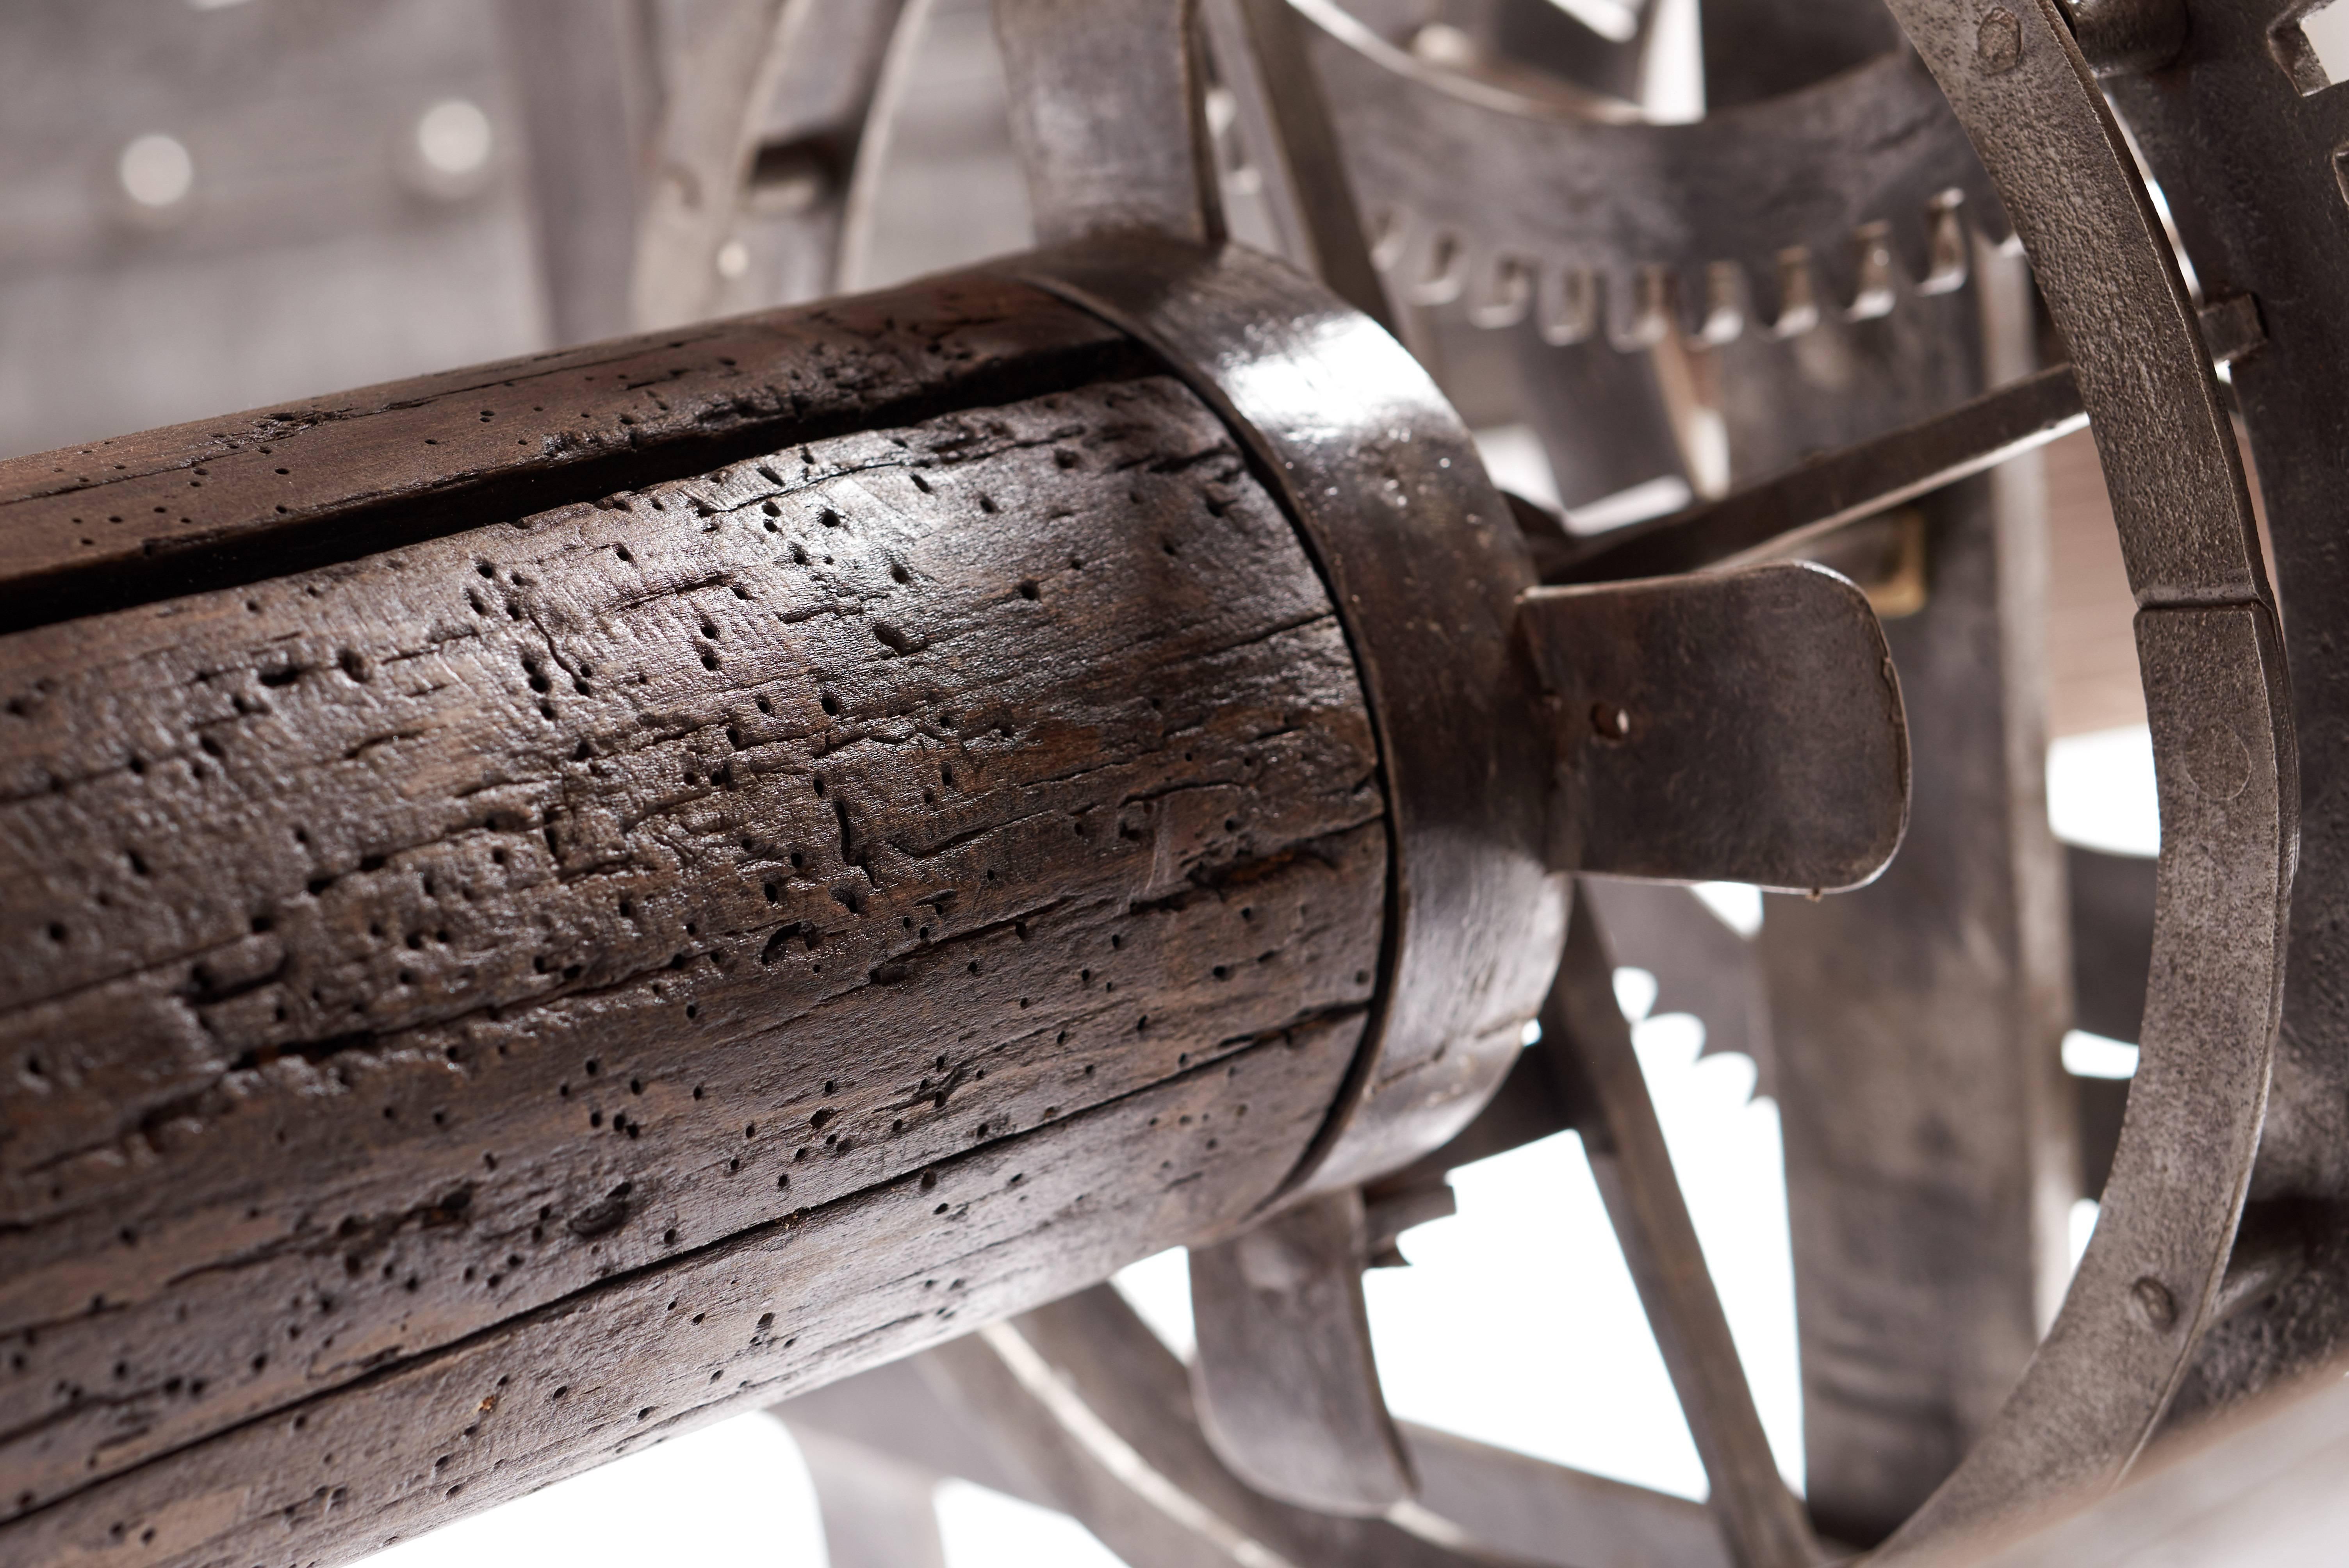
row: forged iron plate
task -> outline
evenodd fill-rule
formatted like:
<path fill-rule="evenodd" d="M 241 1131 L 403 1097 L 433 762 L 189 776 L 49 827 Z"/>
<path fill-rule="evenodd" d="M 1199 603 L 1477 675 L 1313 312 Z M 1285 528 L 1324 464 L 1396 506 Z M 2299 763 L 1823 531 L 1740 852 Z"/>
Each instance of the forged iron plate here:
<path fill-rule="evenodd" d="M 1380 248 L 1406 287 L 1428 303 L 1464 294 L 1474 319 L 1502 325 L 1518 294 L 1555 341 L 1569 341 L 1573 318 L 1611 295 L 1613 337 L 1636 337 L 1635 302 L 1641 275 L 1673 278 L 1703 319 L 1735 306 L 1741 289 L 1780 334 L 1801 327 L 1806 309 L 1889 309 L 1896 267 L 1928 291 L 1957 285 L 1966 271 L 1963 215 L 1995 238 L 2006 232 L 1996 199 L 1946 99 L 1912 54 L 1890 54 L 1806 89 L 1681 125 L 1610 121 L 1434 68 L 1383 40 L 1326 0 L 1294 0 L 1317 27 L 1311 45 L 1364 207 L 1385 222 Z"/>

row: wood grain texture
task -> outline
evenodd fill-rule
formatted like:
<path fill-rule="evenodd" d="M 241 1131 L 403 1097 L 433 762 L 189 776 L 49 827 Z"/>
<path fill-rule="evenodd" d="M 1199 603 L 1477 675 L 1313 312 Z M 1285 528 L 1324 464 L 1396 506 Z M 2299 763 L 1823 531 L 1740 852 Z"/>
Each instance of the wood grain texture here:
<path fill-rule="evenodd" d="M 1136 369 L 1141 361 L 1129 342 L 1092 318 L 1022 286 L 982 279 L 950 279 L 852 299 L 720 321 L 361 389 L 0 461 L 0 632 L 169 596 L 254 582 L 604 494 L 697 474 L 804 440 L 929 417 L 949 408 L 1005 401 Z"/>
<path fill-rule="evenodd" d="M 1066 1295 L 1175 1238 L 1224 1226 L 1292 1164 L 1322 1110 L 1299 1111 L 1295 1084 L 1342 1071 L 1358 1028 L 1332 1019 L 1033 1133 L 992 1144 L 891 1185 L 775 1222 L 660 1268 L 610 1282 L 432 1355 L 408 1358 L 356 1384 L 237 1427 L 0 1528 L 0 1559 L 14 1564 L 319 1566 L 343 1562 L 709 1421 L 756 1408 Z"/>
<path fill-rule="evenodd" d="M 256 583 L 36 627 L 0 647 L 0 1559 L 37 1563 L 119 1545 L 136 1562 L 328 1561 L 610 1454 L 661 1423 L 806 1386 L 951 1333 L 919 1280 L 968 1293 L 953 1327 L 1050 1298 L 1143 1253 L 1227 1227 L 1271 1191 L 1307 1145 L 1347 1069 L 1378 964 L 1387 845 L 1370 724 L 1335 615 L 1289 525 L 1208 411 L 1174 381 L 1143 376 L 802 443 L 693 476 Z M 570 1389 L 454 1494 L 432 1469 L 458 1407 L 492 1398 L 499 1377 Z M 726 1357 L 668 1335 L 667 1302 L 702 1293 L 730 1327 Z M 993 1226 L 948 1230 L 960 1182 L 1001 1195 Z"/>

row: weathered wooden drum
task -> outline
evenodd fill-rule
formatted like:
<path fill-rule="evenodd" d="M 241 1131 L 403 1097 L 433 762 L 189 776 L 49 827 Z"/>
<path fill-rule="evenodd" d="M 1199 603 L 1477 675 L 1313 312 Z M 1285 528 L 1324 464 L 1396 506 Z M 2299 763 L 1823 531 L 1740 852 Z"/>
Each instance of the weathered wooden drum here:
<path fill-rule="evenodd" d="M 1093 312 L 997 274 L 423 379 L 14 461 L 3 468 L 7 636 L 0 644 L 0 1460 L 9 1560 L 316 1561 L 365 1550 L 448 1511 L 1045 1301 L 1154 1250 L 1227 1230 L 1336 1145 L 1393 951 L 1394 829 L 1371 709 L 1342 618 L 1260 450 L 1165 357 Z M 1537 1006 L 1558 917 L 1530 834 L 1498 836 L 1519 872 L 1485 892 L 1518 941 L 1453 990 L 1485 999 L 1377 1147 L 1426 1146 L 1490 1092 L 1502 1039 Z M 1474 520 L 1506 605 L 1513 539 L 1464 441 L 1436 425 L 1418 492 L 1319 497 Z"/>
<path fill-rule="evenodd" d="M 1426 376 L 1375 325 L 1266 258 L 1114 236 L 878 295 L 432 377 L 0 464 L 0 1556 L 13 1562 L 329 1563 L 704 1420 L 910 1352 L 1311 1196 L 1340 1195 L 1327 1278 L 1240 1292 L 1208 1315 L 1236 1445 L 1265 1444 L 1264 1484 L 1320 1495 L 1268 1409 L 1325 1374 L 1277 1350 L 1361 1331 L 1352 1191 L 1458 1133 L 1510 1069 L 1557 962 L 1571 869 L 1837 885 L 1872 874 L 1899 838 L 1907 760 L 1875 622 L 1848 583 L 1794 566 L 1673 589 L 1534 591 L 1526 542 Z"/>

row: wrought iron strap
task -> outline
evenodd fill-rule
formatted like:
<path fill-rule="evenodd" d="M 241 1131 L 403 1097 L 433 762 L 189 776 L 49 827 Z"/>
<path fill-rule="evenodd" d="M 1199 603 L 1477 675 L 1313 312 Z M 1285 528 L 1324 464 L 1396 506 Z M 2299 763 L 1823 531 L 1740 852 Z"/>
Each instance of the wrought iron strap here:
<path fill-rule="evenodd" d="M 2137 166 L 2054 0 L 1892 0 L 1892 8 L 1943 88 L 2002 195 L 2052 315 L 2075 355 L 2075 373 L 2095 434 L 2131 578 L 2140 604 L 2253 602 L 2270 599 L 2244 474 L 2192 304 Z"/>
<path fill-rule="evenodd" d="M 2333 1358 L 2349 1327 L 2343 1201 L 2349 1193 L 2349 1018 L 2340 978 L 2349 946 L 2342 903 L 2349 832 L 2340 804 L 2349 743 L 2349 674 L 2335 625 L 2345 586 L 2339 521 L 2349 469 L 2349 401 L 2343 386 L 2349 351 L 2349 202 L 2342 201 L 2340 150 L 2349 143 L 2349 102 L 2312 46 L 2318 14 L 2292 0 L 2171 0 L 2186 34 L 2181 48 L 2156 74 L 2112 76 L 2105 84 L 2165 191 L 2183 244 L 2206 290 L 2244 290 L 2259 297 L 2271 343 L 2235 370 L 2232 387 L 2257 464 L 2273 548 L 2298 725 L 2301 789 L 2305 808 L 2283 1013 L 2255 1190 L 2258 1202 L 2323 1219 L 2303 1276 L 2206 1339 L 2182 1402 L 2198 1414 Z"/>
<path fill-rule="evenodd" d="M 1343 616 L 1365 680 L 1397 819 L 1392 916 L 1374 1065 L 1367 1062 L 1351 1107 L 1305 1181 L 1311 1191 L 1352 1185 L 1444 1142 L 1475 1113 L 1516 1057 L 1523 1025 L 1537 1010 L 1565 926 L 1564 887 L 1545 863 L 1547 749 L 1530 721 L 1538 701 L 1512 639 L 1518 594 L 1533 583 L 1529 559 L 1464 428 L 1416 364 L 1392 337 L 1278 263 L 1240 249 L 1195 252 L 1161 236 L 1134 235 L 1022 260 L 1011 274 L 1081 304 L 1160 348 L 1247 438 L 1256 461 L 1293 507 Z"/>
<path fill-rule="evenodd" d="M 2004 1412 L 1956 1474 L 1885 1548 L 1886 1560 L 2076 1486 L 2117 1475 L 2154 1430 L 2216 1300 L 2257 1143 L 2277 1016 L 2297 821 L 2296 758 L 2281 650 L 2240 463 L 2186 289 L 2128 150 L 2054 0 L 1893 0 L 1893 10 L 1943 87 L 2002 194 L 2055 320 L 2075 355 L 2075 371 L 2102 454 L 2139 614 L 2138 637 L 2165 811 L 2160 905 L 2143 1057 L 2104 1214 L 2063 1312 Z"/>

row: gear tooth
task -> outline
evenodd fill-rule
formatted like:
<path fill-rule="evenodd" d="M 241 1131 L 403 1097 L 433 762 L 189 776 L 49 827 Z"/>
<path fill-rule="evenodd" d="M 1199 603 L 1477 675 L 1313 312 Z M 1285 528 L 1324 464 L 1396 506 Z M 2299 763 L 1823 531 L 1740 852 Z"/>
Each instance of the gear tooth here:
<path fill-rule="evenodd" d="M 1870 236 L 1887 253 L 1890 268 L 1897 275 L 1896 293 L 1901 301 L 1920 292 L 1926 280 L 1933 275 L 1940 258 L 1936 257 L 1934 222 L 1930 207 L 1900 201 L 1887 207 L 1878 222 L 1861 224 L 1855 232 L 1856 236 Z"/>
<path fill-rule="evenodd" d="M 1409 210 L 1399 203 L 1389 203 L 1380 209 L 1371 222 L 1371 258 L 1374 266 L 1382 273 L 1392 273 L 1397 269 L 1410 247 L 1412 235 L 1416 224 Z"/>
<path fill-rule="evenodd" d="M 1880 220 L 1861 224 L 1850 236 L 1854 265 L 1854 284 L 1843 310 L 1846 319 L 1855 321 L 1876 319 L 1890 315 L 1899 303 L 1906 281 L 1891 250 L 1891 224 Z"/>
<path fill-rule="evenodd" d="M 1902 296 L 1939 294 L 1962 287 L 1970 273 L 1971 250 L 1963 213 L 1965 194 L 1953 186 L 1935 195 L 1915 209 L 1896 211 L 1889 220 L 1860 227 L 1855 254 L 1864 254 L 1864 247 L 1873 240 L 1889 249 L 1899 272 L 1899 290 Z"/>
<path fill-rule="evenodd" d="M 1780 251 L 1775 259 L 1777 311 L 1767 327 L 1767 335 L 1775 340 L 1790 339 L 1813 330 L 1822 322 L 1821 291 L 1808 247 L 1795 246 Z"/>
<path fill-rule="evenodd" d="M 1498 330 L 1515 327 L 1527 317 L 1535 288 L 1535 266 L 1522 256 L 1501 250 L 1474 260 L 1467 292 L 1467 315 L 1472 324 L 1481 328 Z"/>
<path fill-rule="evenodd" d="M 1537 283 L 1535 311 L 1537 326 L 1544 341 L 1554 346 L 1568 346 L 1588 342 L 1596 335 L 1604 319 L 1607 291 L 1600 273 L 1588 265 L 1567 260 L 1544 267 Z"/>
<path fill-rule="evenodd" d="M 1464 291 L 1471 253 L 1456 230 L 1447 226 L 1432 225 L 1417 234 L 1406 250 L 1399 269 L 1402 291 L 1410 302 L 1425 306 L 1442 306 L 1457 301 Z"/>
<path fill-rule="evenodd" d="M 1703 315 L 1695 331 L 1693 341 L 1699 346 L 1719 346 L 1734 341 L 1743 335 L 1753 317 L 1752 294 L 1745 269 L 1733 260 L 1710 263 L 1704 273 Z"/>
<path fill-rule="evenodd" d="M 1864 286 L 1857 269 L 1864 254 L 1853 231 L 1804 244 L 1814 289 L 1814 301 L 1822 316 L 1845 315 Z"/>
<path fill-rule="evenodd" d="M 1775 249 L 1740 254 L 1731 261 L 1738 272 L 1746 308 L 1745 335 L 1769 336 L 1772 324 L 1783 311 L 1781 269 L 1778 253 Z"/>
<path fill-rule="evenodd" d="M 1632 353 L 1652 348 L 1682 330 L 1678 280 L 1671 269 L 1660 263 L 1649 263 L 1638 266 L 1628 290 L 1621 291 L 1621 310 L 1609 312 L 1607 329 L 1609 342 L 1619 352 Z"/>
<path fill-rule="evenodd" d="M 1925 265 L 1917 277 L 1916 289 L 1920 294 L 1931 295 L 1953 292 L 1963 287 L 1971 273 L 1971 242 L 1963 191 L 1953 188 L 1933 198 L 1925 213 L 1927 251 Z"/>
<path fill-rule="evenodd" d="M 1589 286 L 1605 302 L 1591 335 L 1626 339 L 1650 331 L 1631 302 L 1642 262 L 1662 261 L 1682 269 L 1688 330 L 1701 343 L 1725 331 L 1726 315 L 1714 308 L 1707 263 L 1726 260 L 1744 266 L 1750 303 L 1741 334 L 1780 321 L 1774 336 L 1802 330 L 1827 311 L 1876 314 L 1889 286 L 1893 302 L 1961 287 L 1971 259 L 1966 226 L 1999 243 L 2012 232 L 2002 208 L 1930 77 L 1904 49 L 1853 70 L 1806 108 L 1756 113 L 1738 136 L 1741 162 L 1813 145 L 1823 111 L 1851 128 L 1909 129 L 1855 150 L 1805 191 L 1797 219 L 1761 200 L 1777 188 L 1691 178 L 1667 183 L 1655 212 L 1609 201 L 1609 191 L 1679 167 L 1663 145 L 1689 134 L 1687 127 L 1586 124 L 1454 95 L 1352 35 L 1327 35 L 1328 65 L 1342 64 L 1341 108 L 1355 117 L 1371 106 L 1409 106 L 1376 135 L 1364 186 L 1413 201 L 1412 235 L 1379 229 L 1378 258 L 1400 297 L 1453 299 L 1448 267 L 1430 260 L 1428 229 L 1447 230 L 1476 249 L 1475 264 L 1460 282 L 1472 319 L 1508 321 L 1514 283 L 1492 253 L 1505 251 L 1541 261 L 1529 315 L 1543 319 L 1545 294 L 1558 304 L 1543 327 L 1547 338 L 1579 341 L 1579 325 L 1556 263 L 1604 270 L 1608 284 Z M 1775 245 L 1791 240 L 1810 247 L 1813 288 L 1807 299 L 1780 300 Z M 1860 216 L 1890 219 L 1889 233 L 1855 247 L 1845 229 Z M 1507 189 L 1501 181 L 1556 163 L 1559 177 L 1533 176 L 1551 195 Z M 1898 279 L 1860 272 L 1886 248 L 1898 262 Z M 1956 214 L 1925 200 L 1943 184 L 1963 191 Z M 1448 149 L 1458 156 L 1418 157 L 1414 140 Z M 2303 0 L 2241 0 L 2255 6 L 2295 5 Z M 1699 204 L 1673 221 L 1673 200 Z M 1489 142 L 1498 156 L 1476 155 Z"/>
<path fill-rule="evenodd" d="M 2268 31 L 2274 57 L 2299 93 L 2304 97 L 2323 92 L 2333 83 L 2302 25 L 2308 12 L 2323 6 L 2302 8 L 2299 4 L 2278 5 L 2275 0 L 2258 7 L 2272 13 Z"/>

